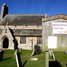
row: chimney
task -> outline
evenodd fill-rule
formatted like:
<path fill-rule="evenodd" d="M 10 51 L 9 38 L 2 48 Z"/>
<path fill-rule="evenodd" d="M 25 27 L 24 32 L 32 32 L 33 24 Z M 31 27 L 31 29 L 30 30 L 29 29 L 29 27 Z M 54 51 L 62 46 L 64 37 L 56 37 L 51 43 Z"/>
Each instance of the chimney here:
<path fill-rule="evenodd" d="M 2 11 L 1 14 L 2 20 L 4 18 L 7 13 L 8 15 L 8 7 L 6 3 L 4 3 L 2 7 Z"/>

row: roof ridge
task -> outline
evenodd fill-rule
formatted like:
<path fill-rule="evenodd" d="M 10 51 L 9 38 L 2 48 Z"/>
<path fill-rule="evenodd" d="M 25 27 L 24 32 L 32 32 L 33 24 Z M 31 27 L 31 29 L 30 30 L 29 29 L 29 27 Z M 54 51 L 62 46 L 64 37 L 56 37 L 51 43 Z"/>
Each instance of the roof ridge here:
<path fill-rule="evenodd" d="M 19 16 L 45 16 L 45 14 L 7 14 L 7 16 L 14 16 L 12 15 Z"/>

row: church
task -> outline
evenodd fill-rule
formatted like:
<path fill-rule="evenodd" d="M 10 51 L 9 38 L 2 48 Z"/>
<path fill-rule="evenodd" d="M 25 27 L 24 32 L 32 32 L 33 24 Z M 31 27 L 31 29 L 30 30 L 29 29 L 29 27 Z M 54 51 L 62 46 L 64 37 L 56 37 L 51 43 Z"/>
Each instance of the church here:
<path fill-rule="evenodd" d="M 2 7 L 2 9 L 0 17 L 0 49 L 18 49 L 16 48 L 21 49 L 25 49 L 32 50 L 33 48 L 33 46 L 37 45 L 43 50 L 50 48 L 50 49 L 53 48 L 61 48 L 59 49 L 67 47 L 67 34 L 66 36 L 67 32 L 67 15 L 61 14 L 53 16 L 48 16 L 44 14 L 8 14 L 8 7 L 6 3 L 4 3 Z M 55 39 L 55 40 L 53 39 L 54 37 Z"/>
<path fill-rule="evenodd" d="M 31 50 L 33 47 L 34 46 L 38 44 L 38 46 L 42 47 L 42 18 L 46 17 L 45 16 L 44 14 L 8 14 L 8 7 L 6 3 L 4 3 L 2 7 L 2 12 L 0 16 L 0 49 L 4 48 L 9 49 L 17 49 L 15 48 L 27 49 Z"/>

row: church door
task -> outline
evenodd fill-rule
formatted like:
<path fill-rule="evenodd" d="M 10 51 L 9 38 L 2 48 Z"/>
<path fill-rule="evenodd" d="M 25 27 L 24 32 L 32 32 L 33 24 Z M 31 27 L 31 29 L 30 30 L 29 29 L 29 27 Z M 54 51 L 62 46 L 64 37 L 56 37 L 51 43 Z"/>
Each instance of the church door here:
<path fill-rule="evenodd" d="M 7 37 L 5 39 L 4 37 L 3 44 L 3 48 L 8 48 L 9 44 L 9 41 Z"/>

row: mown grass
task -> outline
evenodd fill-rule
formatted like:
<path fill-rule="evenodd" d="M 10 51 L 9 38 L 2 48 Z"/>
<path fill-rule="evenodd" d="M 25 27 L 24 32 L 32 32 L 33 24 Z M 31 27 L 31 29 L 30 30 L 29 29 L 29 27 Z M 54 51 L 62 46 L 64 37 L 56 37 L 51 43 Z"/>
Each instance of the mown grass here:
<path fill-rule="evenodd" d="M 57 61 L 59 61 L 62 67 L 67 67 L 67 54 L 66 54 L 62 52 L 55 52 L 55 56 Z"/>
<path fill-rule="evenodd" d="M 28 50 L 23 50 L 21 51 L 19 50 L 21 58 L 21 60 L 23 67 L 45 67 L 45 52 L 40 52 L 42 53 L 34 56 L 32 56 L 39 59 L 36 61 L 31 61 L 28 59 L 32 57 L 31 56 L 32 51 Z M 3 58 L 0 62 L 0 67 L 6 67 L 4 66 L 9 67 L 17 67 L 16 62 L 16 60 L 14 54 L 15 51 L 13 50 L 5 50 L 3 56 Z M 60 62 L 60 63 L 62 67 L 67 67 L 66 64 L 67 66 L 67 54 L 60 52 L 54 52 L 56 60 L 59 62 Z M 51 60 L 51 57 L 50 58 Z"/>
<path fill-rule="evenodd" d="M 3 57 L 1 61 L 0 62 L 0 67 L 16 67 L 16 63 L 14 54 L 14 50 L 5 50 L 3 54 Z"/>
<path fill-rule="evenodd" d="M 31 53 L 32 53 L 32 51 L 26 51 L 26 50 L 24 50 L 22 51 L 21 58 L 22 59 L 22 63 L 24 65 L 24 67 L 44 67 L 45 66 L 44 64 L 45 64 L 45 53 L 43 52 L 42 53 L 34 56 L 32 58 L 35 57 L 35 58 L 38 58 L 38 61 L 30 61 L 29 58 L 31 58 Z M 27 62 L 26 61 L 27 61 Z M 25 62 L 26 62 L 26 63 Z"/>

